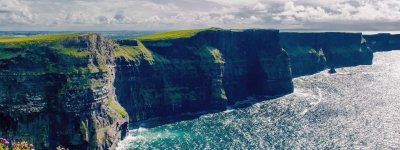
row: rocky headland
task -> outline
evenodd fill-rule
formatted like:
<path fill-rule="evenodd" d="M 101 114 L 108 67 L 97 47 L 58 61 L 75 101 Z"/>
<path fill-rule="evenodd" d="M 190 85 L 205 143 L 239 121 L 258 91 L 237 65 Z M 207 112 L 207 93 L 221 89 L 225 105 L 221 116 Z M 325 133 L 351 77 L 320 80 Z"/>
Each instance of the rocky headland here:
<path fill-rule="evenodd" d="M 88 34 L 84 35 L 64 35 L 26 38 L 6 39 L 0 45 L 0 136 L 14 142 L 26 141 L 34 144 L 36 149 L 53 149 L 61 145 L 71 149 L 114 149 L 118 141 L 125 137 L 128 132 L 128 115 L 116 100 L 115 91 L 113 84 L 115 79 L 113 42 L 96 34 Z"/>

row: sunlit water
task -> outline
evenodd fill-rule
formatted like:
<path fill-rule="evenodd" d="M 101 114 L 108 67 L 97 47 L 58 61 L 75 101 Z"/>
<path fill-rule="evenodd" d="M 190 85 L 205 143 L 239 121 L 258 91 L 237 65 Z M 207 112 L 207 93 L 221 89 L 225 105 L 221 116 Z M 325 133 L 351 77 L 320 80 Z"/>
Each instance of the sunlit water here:
<path fill-rule="evenodd" d="M 324 71 L 314 75 L 301 77 L 293 79 L 295 89 L 294 93 L 283 97 L 267 101 L 257 102 L 251 100 L 232 106 L 226 111 L 222 112 L 205 114 L 188 119 L 184 117 L 150 121 L 141 123 L 139 128 L 131 130 L 129 137 L 119 143 L 118 150 L 131 149 L 400 149 L 400 51 L 394 51 L 383 53 L 375 53 L 373 66 L 361 66 L 337 69 L 338 73 L 332 75 Z M 236 108 L 250 103 L 248 107 Z"/>

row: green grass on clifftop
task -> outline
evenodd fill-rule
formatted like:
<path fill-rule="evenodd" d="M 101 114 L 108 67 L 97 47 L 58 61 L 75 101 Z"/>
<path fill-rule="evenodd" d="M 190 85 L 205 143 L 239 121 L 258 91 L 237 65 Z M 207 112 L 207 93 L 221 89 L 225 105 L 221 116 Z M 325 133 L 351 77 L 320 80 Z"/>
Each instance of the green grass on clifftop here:
<path fill-rule="evenodd" d="M 0 43 L 22 42 L 37 41 L 48 41 L 58 39 L 72 37 L 78 36 L 81 34 L 57 34 L 55 35 L 42 35 L 38 36 L 22 37 L 0 37 Z"/>
<path fill-rule="evenodd" d="M 105 58 L 106 56 L 101 54 L 100 49 L 89 47 L 87 43 L 96 38 L 97 34 L 59 34 L 55 35 L 49 35 L 25 37 L 13 37 L 15 38 L 4 37 L 0 38 L 0 67 L 7 68 L 0 71 L 1 74 L 4 70 L 17 73 L 28 74 L 44 74 L 48 73 L 53 74 L 57 73 L 60 74 L 84 74 L 100 72 L 107 70 Z M 92 62 L 88 61 L 90 59 L 96 59 Z M 88 57 L 94 55 L 96 56 L 90 58 Z"/>
<path fill-rule="evenodd" d="M 58 45 L 51 47 L 52 49 L 60 51 L 62 55 L 63 54 L 71 57 L 80 58 L 82 58 L 87 57 L 90 53 L 90 52 L 82 50 L 80 51 L 79 52 L 78 48 L 72 48 L 74 47 L 67 48 L 61 45 Z"/>
<path fill-rule="evenodd" d="M 138 41 L 138 46 L 116 46 L 118 47 L 114 48 L 116 57 L 123 57 L 127 60 L 135 61 L 136 62 L 140 62 L 142 58 L 147 61 L 151 64 L 154 64 L 154 61 L 169 63 L 169 60 L 153 52 L 152 52 L 143 45 L 142 42 Z"/>
<path fill-rule="evenodd" d="M 155 34 L 149 35 L 144 36 L 136 37 L 136 39 L 145 41 L 158 40 L 176 39 L 181 38 L 188 38 L 193 36 L 200 32 L 208 30 L 222 30 L 221 28 L 211 27 L 212 28 L 202 29 L 198 29 L 184 30 L 180 30 L 164 32 Z"/>
<path fill-rule="evenodd" d="M 141 36 L 142 37 L 137 37 L 138 40 L 156 40 L 171 39 L 184 38 L 188 38 L 193 36 L 199 32 L 203 30 L 201 29 L 194 29 L 192 30 L 181 30 L 165 32 L 155 34 L 151 35 Z"/>

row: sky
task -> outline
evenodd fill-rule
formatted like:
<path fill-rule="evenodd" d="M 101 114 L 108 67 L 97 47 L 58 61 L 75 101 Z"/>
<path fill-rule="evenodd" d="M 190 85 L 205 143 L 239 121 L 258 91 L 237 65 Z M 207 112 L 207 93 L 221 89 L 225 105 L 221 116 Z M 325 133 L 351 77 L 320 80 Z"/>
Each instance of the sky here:
<path fill-rule="evenodd" d="M 95 31 L 106 30 L 167 30 L 201 28 L 215 27 L 239 29 L 244 28 L 302 29 L 309 30 L 400 30 L 400 0 L 294 0 L 290 1 L 280 0 L 0 0 L 0 31 L 68 31 L 91 30 Z"/>

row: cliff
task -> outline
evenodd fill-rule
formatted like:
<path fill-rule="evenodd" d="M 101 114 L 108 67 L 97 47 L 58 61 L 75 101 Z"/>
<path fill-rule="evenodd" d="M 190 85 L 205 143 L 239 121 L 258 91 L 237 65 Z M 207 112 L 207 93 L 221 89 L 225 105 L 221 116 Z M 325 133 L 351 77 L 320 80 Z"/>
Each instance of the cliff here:
<path fill-rule="evenodd" d="M 84 34 L 58 35 L 22 38 L 0 38 L 0 136 L 16 142 L 26 141 L 35 145 L 37 149 L 52 149 L 60 145 L 72 149 L 115 149 L 117 143 L 128 134 L 128 122 L 135 122 L 155 117 L 163 117 L 208 110 L 225 110 L 228 105 L 244 99 L 249 96 L 278 96 L 293 92 L 292 73 L 298 75 L 315 73 L 333 64 L 337 66 L 350 66 L 372 63 L 372 51 L 366 46 L 366 42 L 360 34 L 346 33 L 281 33 L 277 30 L 256 29 L 240 30 L 226 30 L 215 28 L 200 30 L 181 30 L 128 39 L 118 39 L 110 40 L 96 34 Z"/>
<path fill-rule="evenodd" d="M 293 76 L 298 76 L 308 74 L 312 74 L 330 67 L 332 64 L 336 67 L 341 67 L 361 65 L 368 65 L 372 64 L 373 54 L 371 49 L 366 44 L 366 40 L 362 37 L 361 33 L 340 33 L 336 32 L 318 33 L 298 33 L 284 32 L 280 34 L 280 41 L 282 48 L 287 51 L 291 60 L 291 65 Z"/>
<path fill-rule="evenodd" d="M 383 33 L 379 33 L 381 34 L 367 35 L 363 35 L 363 36 L 367 41 L 368 46 L 375 52 L 378 51 L 387 51 L 396 50 L 400 50 L 400 34 L 395 34 Z"/>
<path fill-rule="evenodd" d="M 26 141 L 34 144 L 36 149 L 53 149 L 60 145 L 72 149 L 112 149 L 116 147 L 117 142 L 128 134 L 128 115 L 116 100 L 115 91 L 113 84 L 115 78 L 113 42 L 95 34 L 84 35 L 73 34 L 69 35 L 61 35 L 6 39 L 0 40 L 0 136 L 15 142 Z"/>
<path fill-rule="evenodd" d="M 117 90 L 116 94 L 121 104 L 127 111 L 132 121 L 139 121 L 154 117 L 177 115 L 182 113 L 209 110 L 225 110 L 228 104 L 233 104 L 239 100 L 244 100 L 247 96 L 256 95 L 279 95 L 289 93 L 293 91 L 288 55 L 279 45 L 279 30 L 231 30 L 209 29 L 203 30 L 181 31 L 184 33 L 166 33 L 172 35 L 157 35 L 139 38 L 136 46 L 128 45 L 120 41 L 120 46 L 116 49 L 117 61 L 115 86 Z"/>

